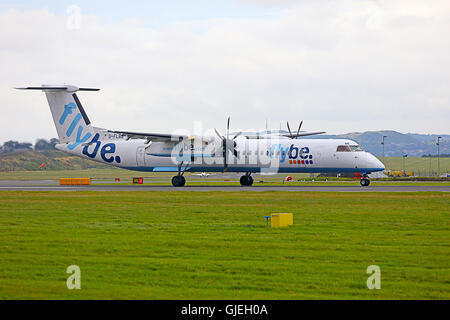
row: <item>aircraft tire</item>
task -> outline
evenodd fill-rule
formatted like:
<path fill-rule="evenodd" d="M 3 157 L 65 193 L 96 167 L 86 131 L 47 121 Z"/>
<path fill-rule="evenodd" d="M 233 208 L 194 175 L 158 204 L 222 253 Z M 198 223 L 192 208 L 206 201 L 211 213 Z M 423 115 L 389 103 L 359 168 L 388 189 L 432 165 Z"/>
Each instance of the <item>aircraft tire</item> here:
<path fill-rule="evenodd" d="M 364 187 L 369 186 L 370 182 L 370 180 L 366 178 L 364 178 L 360 180 L 361 187 L 362 186 Z"/>
<path fill-rule="evenodd" d="M 184 177 L 180 175 L 181 176 L 177 175 L 172 178 L 172 185 L 175 187 L 180 187 L 184 186 L 186 181 Z"/>
<path fill-rule="evenodd" d="M 249 175 L 243 175 L 245 176 L 241 176 L 240 181 L 241 186 L 251 186 L 253 183 L 253 178 Z"/>

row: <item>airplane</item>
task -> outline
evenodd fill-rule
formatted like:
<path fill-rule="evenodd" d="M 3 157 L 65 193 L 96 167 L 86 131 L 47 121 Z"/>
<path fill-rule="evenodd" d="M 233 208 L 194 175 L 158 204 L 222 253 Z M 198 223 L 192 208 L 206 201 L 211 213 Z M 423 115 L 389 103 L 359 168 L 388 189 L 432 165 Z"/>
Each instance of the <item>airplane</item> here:
<path fill-rule="evenodd" d="M 196 176 L 205 177 L 211 176 L 212 175 L 206 172 L 202 172 L 198 174 L 195 174 Z"/>
<path fill-rule="evenodd" d="M 370 182 L 368 175 L 373 172 L 382 171 L 386 168 L 375 156 L 361 149 L 356 142 L 346 139 L 304 139 L 303 137 L 324 133 L 325 132 L 301 132 L 302 121 L 296 133 L 292 133 L 287 122 L 288 133 L 282 131 L 251 134 L 240 131 L 230 136 L 230 117 L 227 123 L 226 135 L 222 135 L 216 128 L 212 134 L 194 136 L 186 134 L 147 133 L 111 130 L 95 127 L 91 123 L 77 95 L 79 91 L 99 91 L 100 89 L 80 87 L 65 85 L 44 85 L 37 87 L 29 87 L 15 88 L 21 90 L 36 90 L 45 92 L 60 142 L 55 147 L 59 150 L 88 159 L 126 169 L 145 172 L 172 172 L 176 174 L 171 180 L 173 187 L 183 187 L 186 182 L 184 172 L 243 172 L 239 182 L 243 186 L 251 186 L 253 182 L 252 174 L 257 173 L 265 174 L 282 173 L 350 173 L 361 174 L 360 184 L 364 187 L 369 186 Z"/>

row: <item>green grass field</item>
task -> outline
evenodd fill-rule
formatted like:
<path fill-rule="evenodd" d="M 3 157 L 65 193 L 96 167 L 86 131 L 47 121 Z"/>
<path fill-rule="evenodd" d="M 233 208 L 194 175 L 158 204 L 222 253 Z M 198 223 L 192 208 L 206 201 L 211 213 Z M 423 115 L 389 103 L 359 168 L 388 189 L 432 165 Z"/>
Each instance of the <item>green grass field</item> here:
<path fill-rule="evenodd" d="M 411 299 L 450 299 L 450 242 L 449 213 L 450 195 L 446 193 L 372 193 L 350 194 L 345 193 L 249 192 L 55 192 L 20 192 L 6 191 L 0 193 L 0 299 L 7 299 L 228 299 Z M 275 212 L 294 212 L 294 226 L 281 229 L 267 228 L 263 216 Z M 66 286 L 66 267 L 77 264 L 81 269 L 81 290 L 68 290 Z M 381 290 L 370 290 L 366 288 L 367 266 L 376 264 L 381 268 Z"/>
<path fill-rule="evenodd" d="M 121 184 L 127 183 L 131 185 L 132 177 L 144 177 L 144 184 L 159 185 L 171 185 L 171 179 L 175 173 L 166 173 L 138 172 L 114 168 L 102 169 L 98 168 L 75 170 L 24 171 L 0 172 L 0 180 L 58 180 L 62 177 L 83 178 L 93 177 L 93 184 L 99 183 L 115 185 L 114 178 L 121 178 Z M 283 182 L 287 174 L 282 174 L 263 176 L 258 174 L 254 176 L 255 181 L 254 186 L 333 186 L 359 186 L 359 180 L 350 178 L 317 177 L 311 178 L 306 174 L 291 174 L 293 181 L 287 182 Z M 239 186 L 239 174 L 234 175 L 227 179 L 222 173 L 215 174 L 208 177 L 200 177 L 194 174 L 186 173 L 187 186 L 203 186 L 207 185 L 222 186 Z M 384 179 L 372 179 L 371 185 L 406 185 L 437 186 L 450 185 L 450 181 L 405 181 L 404 178 L 395 178 L 394 181 L 386 181 Z"/>
<path fill-rule="evenodd" d="M 406 157 L 405 160 L 405 171 L 414 172 L 418 176 L 428 176 L 430 172 L 430 164 L 431 166 L 431 172 L 437 175 L 438 169 L 438 159 L 436 158 L 412 157 Z M 386 157 L 384 163 L 387 170 L 403 170 L 403 157 Z M 446 158 L 440 158 L 440 173 L 450 173 L 450 158 L 448 157 Z M 383 162 L 383 158 L 379 156 L 379 160 Z"/>

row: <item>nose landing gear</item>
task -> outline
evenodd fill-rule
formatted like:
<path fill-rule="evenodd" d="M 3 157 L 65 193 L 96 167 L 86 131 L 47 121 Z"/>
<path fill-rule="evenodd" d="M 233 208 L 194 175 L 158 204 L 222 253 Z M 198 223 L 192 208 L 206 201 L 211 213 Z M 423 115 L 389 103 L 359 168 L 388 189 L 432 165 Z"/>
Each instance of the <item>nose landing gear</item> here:
<path fill-rule="evenodd" d="M 247 174 L 243 176 L 240 178 L 240 182 L 241 186 L 250 186 L 252 185 L 254 181 L 250 174 L 248 172 Z"/>

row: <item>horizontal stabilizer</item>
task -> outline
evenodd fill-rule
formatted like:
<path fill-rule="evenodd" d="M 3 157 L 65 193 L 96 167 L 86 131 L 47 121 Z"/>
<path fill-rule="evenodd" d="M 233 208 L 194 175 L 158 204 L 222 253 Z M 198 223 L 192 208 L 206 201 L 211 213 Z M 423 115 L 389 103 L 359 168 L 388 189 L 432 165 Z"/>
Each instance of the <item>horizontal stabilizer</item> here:
<path fill-rule="evenodd" d="M 79 87 L 69 85 L 65 86 L 52 86 L 48 85 L 50 86 L 30 87 L 18 87 L 14 89 L 23 90 L 38 90 L 57 91 L 65 91 L 73 93 L 73 92 L 80 91 L 98 91 L 101 89 L 95 88 L 77 88 Z"/>

